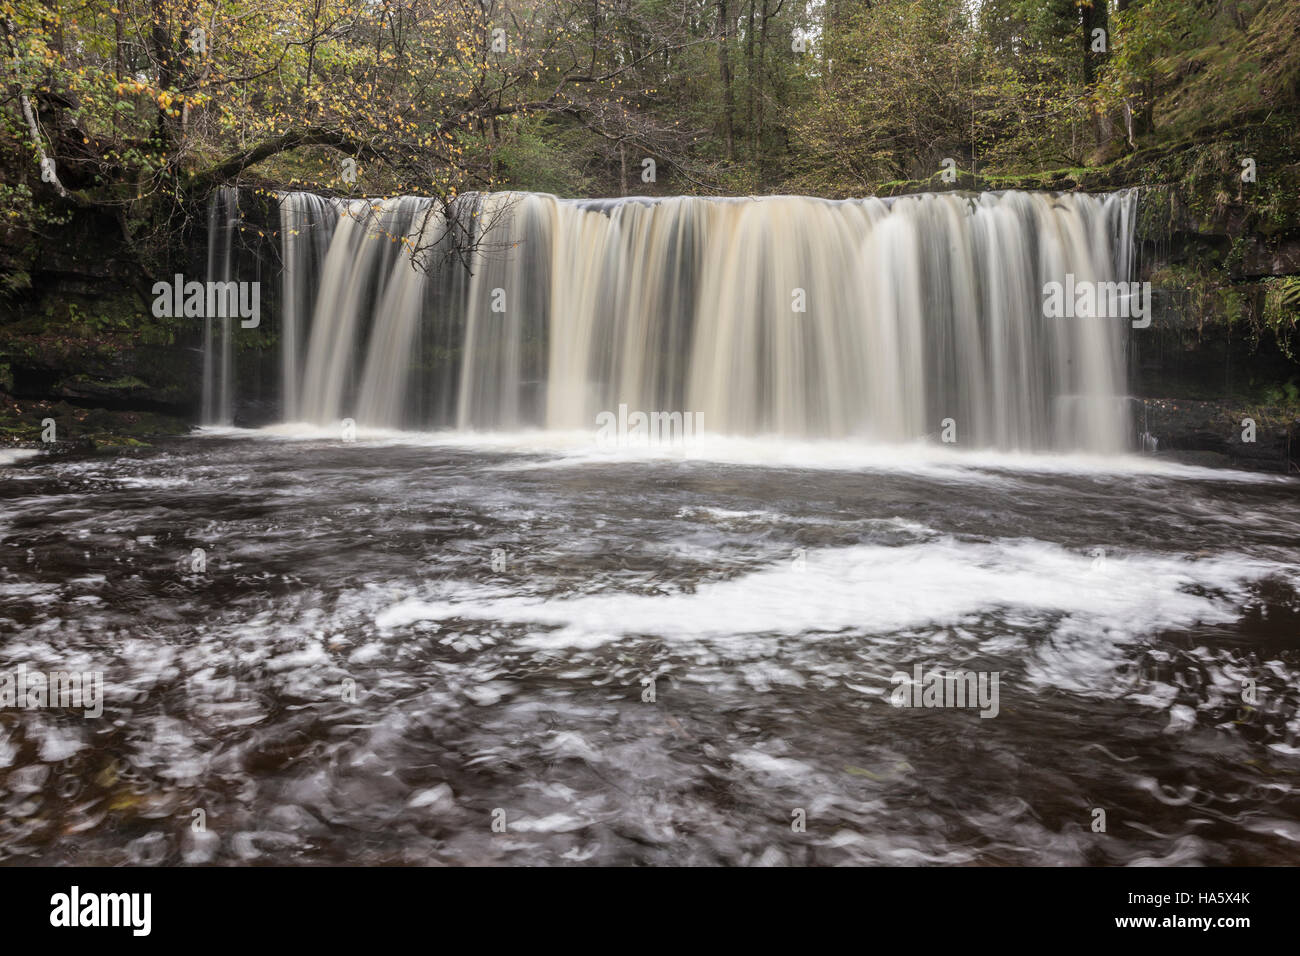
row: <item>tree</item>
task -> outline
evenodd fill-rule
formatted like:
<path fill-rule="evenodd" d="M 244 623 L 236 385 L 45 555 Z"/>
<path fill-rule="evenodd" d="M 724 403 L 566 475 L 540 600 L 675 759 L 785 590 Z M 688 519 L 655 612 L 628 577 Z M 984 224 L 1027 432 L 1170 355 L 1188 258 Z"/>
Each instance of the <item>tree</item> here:
<path fill-rule="evenodd" d="M 597 1 L 535 0 L 512 6 L 493 0 L 313 0 L 116 0 L 108 7 L 71 0 L 0 0 L 10 93 L 7 130 L 32 156 L 26 177 L 43 183 L 68 203 L 112 211 L 126 240 L 142 261 L 159 260 L 212 188 L 244 180 L 256 167 L 268 180 L 357 195 L 423 194 L 448 204 L 465 189 L 490 190 L 500 183 L 499 151 L 508 141 L 547 116 L 561 118 L 611 142 L 663 153 L 669 162 L 689 166 L 678 135 L 636 107 L 642 66 L 691 44 L 684 21 L 656 17 L 653 31 L 636 31 L 633 16 L 622 34 L 603 31 L 605 7 Z M 629 33 L 643 46 L 637 57 L 627 55 Z"/>

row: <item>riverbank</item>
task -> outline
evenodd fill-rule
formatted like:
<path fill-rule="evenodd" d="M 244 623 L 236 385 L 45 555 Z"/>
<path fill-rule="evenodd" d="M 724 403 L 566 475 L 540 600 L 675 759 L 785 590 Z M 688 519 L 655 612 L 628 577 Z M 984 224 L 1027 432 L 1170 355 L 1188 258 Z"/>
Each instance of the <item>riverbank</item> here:
<path fill-rule="evenodd" d="M 1157 440 L 1154 457 L 1184 463 L 1206 466 L 1300 474 L 1296 459 L 1300 454 L 1300 407 L 1294 404 L 1275 406 L 1244 405 L 1236 402 L 1177 399 L 1148 399 L 1143 401 L 1147 432 Z"/>
<path fill-rule="evenodd" d="M 141 447 L 149 445 L 154 438 L 185 435 L 193 426 L 182 417 L 141 410 L 121 410 L 74 404 L 64 401 L 22 399 L 0 392 L 0 449 L 27 448 L 54 450 L 93 450 Z"/>

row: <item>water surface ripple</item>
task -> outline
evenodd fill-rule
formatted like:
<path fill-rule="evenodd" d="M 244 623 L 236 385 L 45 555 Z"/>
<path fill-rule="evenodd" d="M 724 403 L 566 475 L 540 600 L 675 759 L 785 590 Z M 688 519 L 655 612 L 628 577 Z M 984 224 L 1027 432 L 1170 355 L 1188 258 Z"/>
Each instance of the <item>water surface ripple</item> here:
<path fill-rule="evenodd" d="M 1093 468 L 969 458 L 931 467 L 817 467 L 760 461 L 581 456 L 505 443 L 286 441 L 232 434 L 170 440 L 134 456 L 25 460 L 0 469 L 0 669 L 103 671 L 105 707 L 99 719 L 62 709 L 0 708 L 0 860 L 6 863 L 713 864 L 1293 864 L 1300 862 L 1299 501 L 1293 481 L 1223 472 Z M 998 672 L 1000 712 L 891 707 L 892 674 L 922 667 Z M 1245 681 L 1255 681 L 1257 704 L 1243 703 Z"/>

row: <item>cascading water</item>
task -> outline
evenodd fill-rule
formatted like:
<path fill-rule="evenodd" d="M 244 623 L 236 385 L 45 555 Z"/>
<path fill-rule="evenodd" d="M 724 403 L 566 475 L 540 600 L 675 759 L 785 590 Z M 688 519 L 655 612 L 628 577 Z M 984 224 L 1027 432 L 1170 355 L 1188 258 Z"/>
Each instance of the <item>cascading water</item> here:
<path fill-rule="evenodd" d="M 954 420 L 961 446 L 1113 452 L 1127 447 L 1123 355 L 1125 321 L 1114 317 L 1045 319 L 1042 290 L 1048 281 L 1105 282 L 1130 278 L 1135 195 L 1129 191 L 1105 196 L 1018 193 L 942 194 L 835 202 L 801 197 L 576 201 L 529 193 L 463 197 L 447 212 L 427 199 L 331 200 L 294 192 L 281 197 L 283 273 L 279 321 L 283 419 L 328 424 L 347 416 L 375 428 L 593 429 L 598 413 L 618 409 L 699 413 L 708 432 L 900 442 L 938 433 L 945 418 Z"/>
<path fill-rule="evenodd" d="M 203 340 L 204 344 L 202 410 L 203 422 L 228 425 L 232 420 L 232 399 L 233 351 L 231 318 L 207 315 L 204 319 Z M 210 281 L 226 282 L 232 280 L 234 268 L 234 234 L 239 221 L 238 190 L 224 186 L 214 192 L 209 205 L 207 274 Z"/>
<path fill-rule="evenodd" d="M 298 324 L 304 316 L 310 316 L 317 300 L 317 278 L 327 255 L 338 217 L 336 206 L 328 200 L 310 193 L 292 193 L 283 197 L 280 207 L 281 241 L 283 256 L 281 315 L 281 378 L 284 417 L 295 420 L 299 413 L 297 402 L 301 385 L 300 362 L 300 341 L 309 329 Z"/>

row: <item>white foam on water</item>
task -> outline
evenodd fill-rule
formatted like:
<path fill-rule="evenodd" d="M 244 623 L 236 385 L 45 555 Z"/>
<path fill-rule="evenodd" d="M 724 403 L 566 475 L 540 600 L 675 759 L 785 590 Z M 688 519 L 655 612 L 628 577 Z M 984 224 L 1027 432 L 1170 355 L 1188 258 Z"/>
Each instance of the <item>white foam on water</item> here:
<path fill-rule="evenodd" d="M 37 449 L 0 449 L 0 467 L 8 466 L 39 456 L 42 452 Z"/>
<path fill-rule="evenodd" d="M 357 427 L 354 442 L 342 442 L 342 427 L 290 422 L 256 429 L 204 426 L 194 434 L 213 437 L 240 437 L 291 442 L 330 442 L 355 448 L 380 447 L 443 448 L 535 456 L 532 460 L 499 462 L 489 468 L 510 471 L 638 462 L 698 462 L 790 469 L 893 472 L 965 482 L 1001 480 L 987 471 L 1066 476 L 1151 476 L 1160 478 L 1266 484 L 1292 482 L 1286 475 L 1184 464 L 1137 454 L 1100 455 L 1096 454 L 968 450 L 927 442 L 889 443 L 843 440 L 806 441 L 775 437 L 746 437 L 705 433 L 683 444 L 602 446 L 593 431 L 540 430 L 484 432 L 453 430 L 423 432 Z"/>
<path fill-rule="evenodd" d="M 895 547 L 869 545 L 807 552 L 803 571 L 793 563 L 771 566 L 727 580 L 702 584 L 692 593 L 653 595 L 606 593 L 552 600 L 483 595 L 476 586 L 455 586 L 444 600 L 405 599 L 380 612 L 374 622 L 385 632 L 418 622 L 465 618 L 536 626 L 522 643 L 544 649 L 597 647 L 633 635 L 649 635 L 673 642 L 727 642 L 740 635 L 774 634 L 789 636 L 846 633 L 884 635 L 915 628 L 952 626 L 996 611 L 1010 628 L 1048 628 L 1067 646 L 1063 656 L 1039 668 L 1042 681 L 1084 686 L 1068 653 L 1078 652 L 1087 666 L 1106 659 L 1098 651 L 1169 629 L 1236 621 L 1248 585 L 1271 575 L 1296 575 L 1296 567 L 1232 554 L 1194 559 L 1143 552 L 1112 555 L 1103 560 L 1036 540 L 967 541 L 944 535 L 929 541 Z"/>

